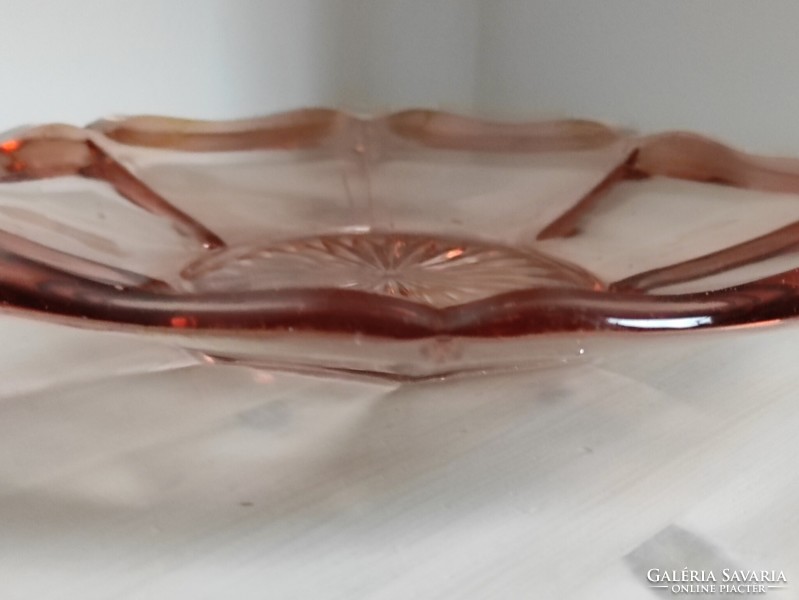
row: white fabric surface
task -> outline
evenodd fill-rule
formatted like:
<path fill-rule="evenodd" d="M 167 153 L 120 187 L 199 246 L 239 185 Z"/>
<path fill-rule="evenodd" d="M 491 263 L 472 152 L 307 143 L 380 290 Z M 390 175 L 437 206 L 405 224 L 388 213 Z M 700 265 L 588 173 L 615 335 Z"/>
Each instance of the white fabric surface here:
<path fill-rule="evenodd" d="M 1 599 L 337 599 L 636 598 L 675 597 L 665 590 L 647 590 L 647 568 L 784 570 L 788 588 L 758 597 L 795 598 L 799 592 L 799 492 L 799 407 L 796 329 L 790 325 L 717 334 L 649 337 L 599 350 L 576 365 L 524 373 L 478 376 L 406 386 L 378 382 L 318 378 L 235 367 L 200 365 L 181 352 L 148 341 L 2 317 L 0 363 L 0 593 Z"/>

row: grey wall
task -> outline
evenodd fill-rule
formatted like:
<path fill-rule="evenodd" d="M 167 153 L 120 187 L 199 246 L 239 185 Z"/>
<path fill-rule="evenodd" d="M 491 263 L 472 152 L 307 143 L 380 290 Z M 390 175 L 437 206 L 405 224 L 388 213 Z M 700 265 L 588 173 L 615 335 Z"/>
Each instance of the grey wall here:
<path fill-rule="evenodd" d="M 164 2 L 160 0 L 32 0 L 26 3 L 1 0 L 0 75 L 4 84 L 0 106 L 0 130 L 24 123 L 58 120 L 81 123 L 109 113 L 156 113 L 208 118 L 232 118 L 309 105 L 337 105 L 365 112 L 418 105 L 513 118 L 574 115 L 604 119 L 649 130 L 668 128 L 696 129 L 767 152 L 799 152 L 799 70 L 793 65 L 799 55 L 799 4 L 792 0 L 756 2 L 749 0 L 534 0 L 203 0 Z"/>

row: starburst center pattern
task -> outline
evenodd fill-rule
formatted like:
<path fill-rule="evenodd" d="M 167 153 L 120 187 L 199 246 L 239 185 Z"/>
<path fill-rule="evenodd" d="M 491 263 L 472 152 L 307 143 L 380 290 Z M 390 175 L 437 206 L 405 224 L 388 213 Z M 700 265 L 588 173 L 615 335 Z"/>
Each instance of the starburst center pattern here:
<path fill-rule="evenodd" d="M 205 257 L 183 271 L 184 282 L 193 292 L 251 291 L 292 288 L 329 287 L 355 289 L 405 298 L 438 307 L 452 306 L 510 291 L 535 288 L 571 288 L 598 289 L 602 286 L 595 277 L 580 268 L 533 250 L 524 250 L 478 241 L 434 237 L 414 234 L 369 232 L 356 234 L 325 235 L 262 246 L 253 245 L 226 249 Z"/>

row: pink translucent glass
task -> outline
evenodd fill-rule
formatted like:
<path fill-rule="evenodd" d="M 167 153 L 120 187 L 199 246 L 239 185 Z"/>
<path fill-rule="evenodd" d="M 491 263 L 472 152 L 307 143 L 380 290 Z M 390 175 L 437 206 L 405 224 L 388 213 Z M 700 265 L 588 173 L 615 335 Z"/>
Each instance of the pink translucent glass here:
<path fill-rule="evenodd" d="M 541 360 L 579 355 L 592 336 L 612 332 L 689 330 L 769 323 L 792 317 L 798 309 L 799 161 L 752 156 L 696 135 L 678 133 L 638 136 L 591 122 L 494 123 L 420 109 L 368 119 L 318 108 L 240 122 L 202 122 L 153 117 L 101 121 L 86 128 L 52 125 L 22 131 L 0 143 L 0 296 L 6 308 L 85 327 L 115 329 L 164 338 L 218 360 L 418 378 L 455 372 L 524 366 Z"/>

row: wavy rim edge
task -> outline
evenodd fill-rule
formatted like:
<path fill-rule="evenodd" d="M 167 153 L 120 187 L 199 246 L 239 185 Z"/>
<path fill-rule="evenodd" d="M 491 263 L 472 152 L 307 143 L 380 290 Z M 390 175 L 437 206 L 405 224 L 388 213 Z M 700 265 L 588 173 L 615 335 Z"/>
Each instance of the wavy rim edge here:
<path fill-rule="evenodd" d="M 167 294 L 176 308 L 163 309 L 165 296 L 153 281 L 148 289 L 115 285 L 56 267 L 52 255 L 69 256 L 0 234 L 0 297 L 6 307 L 83 320 L 87 314 L 104 323 L 214 331 L 258 331 L 299 328 L 326 331 L 354 331 L 386 337 L 409 338 L 443 335 L 480 336 L 516 336 L 537 333 L 632 329 L 649 331 L 734 326 L 793 317 L 799 310 L 799 270 L 792 270 L 735 287 L 697 294 L 644 295 L 645 290 L 701 277 L 775 255 L 799 245 L 799 220 L 754 239 L 709 254 L 611 283 L 607 292 L 541 289 L 515 291 L 456 306 L 440 309 L 378 294 L 329 288 L 284 289 L 244 294 Z M 510 152 L 553 152 L 596 148 L 619 142 L 626 144 L 624 157 L 598 185 L 540 231 L 537 239 L 570 236 L 612 186 L 625 180 L 658 176 L 756 190 L 799 194 L 799 160 L 750 155 L 703 136 L 677 131 L 639 137 L 590 120 L 497 122 L 432 110 L 413 109 L 370 118 L 331 109 L 298 109 L 252 120 L 214 121 L 147 116 L 102 119 L 84 128 L 56 124 L 29 128 L 0 143 L 0 182 L 76 174 L 106 180 L 138 207 L 165 216 L 192 233 L 208 250 L 225 244 L 212 231 L 170 205 L 116 161 L 103 141 L 188 152 L 217 152 L 314 147 L 333 133 L 348 127 L 382 127 L 404 140 L 438 149 Z M 38 165 L 32 171 L 19 157 L 35 146 L 61 144 L 69 160 Z M 21 283 L 11 275 L 25 273 Z M 135 274 L 115 273 L 122 276 L 135 280 Z M 75 286 L 85 291 L 75 298 Z M 32 282 L 48 281 L 43 288 Z M 90 272 L 95 266 L 83 264 Z"/>

